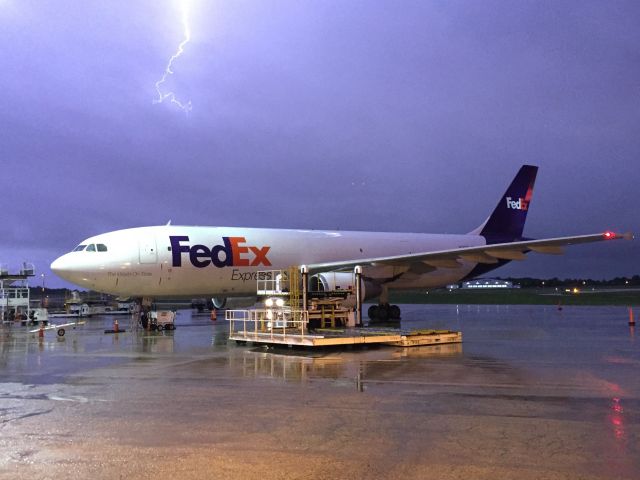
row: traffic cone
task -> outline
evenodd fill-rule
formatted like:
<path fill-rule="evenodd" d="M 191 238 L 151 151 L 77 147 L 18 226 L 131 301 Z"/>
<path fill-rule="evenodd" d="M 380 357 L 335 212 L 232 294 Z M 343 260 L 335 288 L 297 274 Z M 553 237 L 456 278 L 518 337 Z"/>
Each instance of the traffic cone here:
<path fill-rule="evenodd" d="M 119 331 L 119 326 L 117 318 L 113 320 L 115 321 L 114 322 L 113 327 L 114 333 L 118 333 Z"/>
<path fill-rule="evenodd" d="M 635 326 L 635 321 L 633 313 L 632 307 L 629 307 L 629 320 L 628 325 L 631 326 Z"/>
<path fill-rule="evenodd" d="M 44 336 L 44 325 L 41 321 L 40 326 L 40 328 L 38 332 L 38 336 L 39 338 L 43 338 Z"/>
<path fill-rule="evenodd" d="M 211 321 L 214 321 L 214 323 L 217 319 L 217 312 L 215 308 L 211 310 L 210 317 Z"/>

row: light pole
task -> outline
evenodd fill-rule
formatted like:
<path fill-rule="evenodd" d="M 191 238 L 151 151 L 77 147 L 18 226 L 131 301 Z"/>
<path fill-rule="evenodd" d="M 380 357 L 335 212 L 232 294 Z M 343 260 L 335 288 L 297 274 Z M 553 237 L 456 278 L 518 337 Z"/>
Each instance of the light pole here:
<path fill-rule="evenodd" d="M 43 273 L 41 273 L 42 282 L 41 299 L 41 307 L 44 308 L 44 300 L 45 282 L 45 274 Z"/>

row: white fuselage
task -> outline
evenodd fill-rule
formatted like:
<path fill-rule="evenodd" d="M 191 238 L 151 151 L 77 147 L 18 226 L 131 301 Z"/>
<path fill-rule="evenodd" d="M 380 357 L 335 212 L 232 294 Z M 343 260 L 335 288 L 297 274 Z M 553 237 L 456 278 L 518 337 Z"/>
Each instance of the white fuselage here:
<path fill-rule="evenodd" d="M 256 295 L 256 272 L 311 264 L 392 256 L 485 245 L 485 238 L 478 235 L 456 235 L 368 232 L 177 226 L 168 225 L 120 230 L 89 238 L 81 243 L 87 248 L 65 254 L 52 263 L 52 270 L 68 281 L 89 289 L 124 296 L 157 297 L 200 296 L 231 296 Z M 364 276 L 384 282 L 389 289 L 431 288 L 443 286 L 460 280 L 470 273 L 477 264 L 472 262 L 463 262 L 459 267 L 453 268 L 438 268 L 427 273 L 404 266 L 364 267 Z M 101 247 L 88 250 L 90 244 Z"/>

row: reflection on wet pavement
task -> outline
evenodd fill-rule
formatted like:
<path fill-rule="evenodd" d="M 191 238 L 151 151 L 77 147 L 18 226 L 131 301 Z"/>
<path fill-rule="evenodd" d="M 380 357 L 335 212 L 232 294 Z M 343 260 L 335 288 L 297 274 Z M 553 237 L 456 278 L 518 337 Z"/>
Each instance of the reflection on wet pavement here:
<path fill-rule="evenodd" d="M 116 335 L 103 334 L 111 319 L 95 318 L 59 339 L 51 331 L 41 340 L 21 327 L 0 328 L 0 479 L 69 478 L 401 478 L 639 478 L 640 466 L 640 408 L 639 345 L 626 325 L 625 308 L 565 308 L 561 313 L 550 307 L 519 306 L 405 306 L 403 328 L 450 328 L 463 330 L 464 344 L 403 349 L 387 347 L 360 349 L 309 351 L 257 348 L 226 343 L 226 325 L 180 312 L 177 331 L 163 333 L 132 331 Z"/>

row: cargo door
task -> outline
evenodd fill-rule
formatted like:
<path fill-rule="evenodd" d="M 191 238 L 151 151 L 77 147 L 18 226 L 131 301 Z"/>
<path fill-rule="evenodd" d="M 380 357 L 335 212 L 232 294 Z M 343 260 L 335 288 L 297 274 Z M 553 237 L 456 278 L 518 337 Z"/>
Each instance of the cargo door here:
<path fill-rule="evenodd" d="M 147 238 L 149 239 L 139 240 L 139 260 L 141 264 L 152 264 L 157 263 L 157 253 L 156 242 L 155 238 Z"/>

